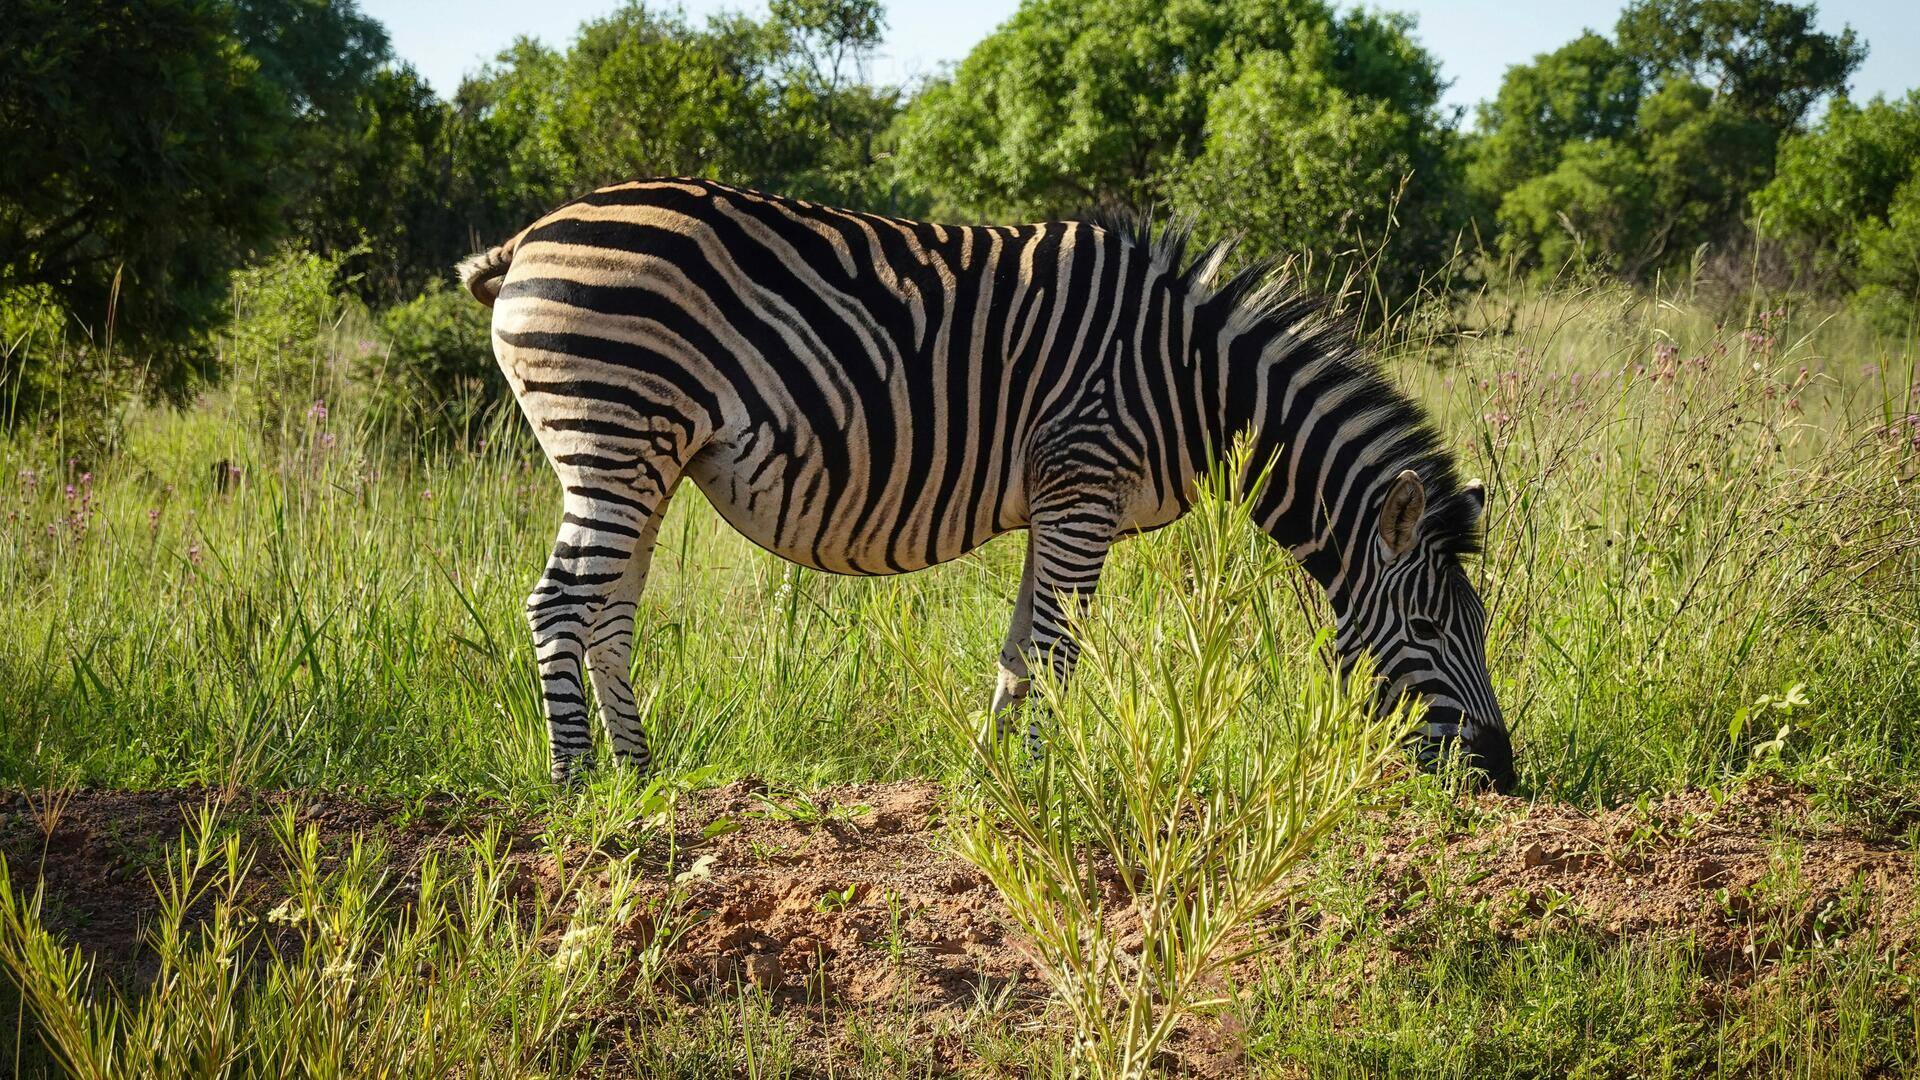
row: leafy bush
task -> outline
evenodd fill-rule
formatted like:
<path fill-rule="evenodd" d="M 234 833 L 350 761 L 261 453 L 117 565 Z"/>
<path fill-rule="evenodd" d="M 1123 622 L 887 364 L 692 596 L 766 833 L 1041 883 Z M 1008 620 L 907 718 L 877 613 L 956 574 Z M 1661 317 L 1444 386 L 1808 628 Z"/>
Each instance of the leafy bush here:
<path fill-rule="evenodd" d="M 123 408 L 140 387 L 140 374 L 125 356 L 96 346 L 74 329 L 55 292 L 41 285 L 0 293 L 0 430 L 32 426 L 54 439 L 57 458 L 75 457 L 84 463 L 109 452 L 117 440 Z"/>
<path fill-rule="evenodd" d="M 490 342 L 490 312 L 462 291 L 438 285 L 413 300 L 384 312 L 379 323 L 388 348 L 361 359 L 357 371 L 367 424 L 394 439 L 471 438 L 491 409 L 509 397 L 507 387 L 493 359 Z"/>
<path fill-rule="evenodd" d="M 268 260 L 235 273 L 231 283 L 232 318 L 219 339 L 220 368 L 233 382 L 237 399 L 269 439 L 279 439 L 296 428 L 296 421 L 317 403 L 340 398 L 345 385 L 337 331 L 345 317 L 358 311 L 357 302 L 344 297 L 341 265 L 357 251 L 324 256 L 290 247 Z"/>
<path fill-rule="evenodd" d="M 1383 253 L 1376 282 L 1392 297 L 1409 296 L 1423 273 L 1438 269 L 1454 231 L 1464 219 L 1449 136 L 1424 112 L 1408 112 L 1382 98 L 1349 93 L 1327 77 L 1328 62 L 1264 51 L 1251 57 L 1239 77 L 1211 98 L 1205 147 L 1194 160 L 1170 173 L 1169 198 L 1179 211 L 1192 216 L 1204 237 L 1241 236 L 1243 253 L 1256 257 L 1329 256 L 1347 252 Z"/>
<path fill-rule="evenodd" d="M 1816 128 L 1788 139 L 1781 146 L 1777 175 L 1752 198 L 1761 232 L 1785 242 L 1821 280 L 1842 293 L 1852 290 L 1865 307 L 1910 316 L 1920 295 L 1920 164 L 1920 90 L 1898 100 L 1876 99 L 1861 107 L 1843 99 L 1836 101 Z"/>

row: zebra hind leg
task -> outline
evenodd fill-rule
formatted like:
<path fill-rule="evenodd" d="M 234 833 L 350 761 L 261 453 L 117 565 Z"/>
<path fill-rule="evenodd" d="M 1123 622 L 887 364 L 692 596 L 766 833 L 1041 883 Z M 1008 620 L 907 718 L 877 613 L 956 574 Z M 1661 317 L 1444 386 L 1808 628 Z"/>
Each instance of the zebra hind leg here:
<path fill-rule="evenodd" d="M 609 602 L 599 612 L 587 649 L 587 663 L 602 722 L 616 761 L 646 774 L 653 766 L 652 750 L 642 723 L 632 682 L 632 644 L 637 605 L 647 580 L 655 539 L 666 508 L 663 500 L 642 529 L 626 573 Z"/>
<path fill-rule="evenodd" d="M 637 508 L 631 505 L 581 500 L 570 494 L 566 502 L 566 513 L 544 573 L 526 601 L 526 612 L 534 643 L 549 734 L 551 775 L 557 784 L 572 781 L 590 762 L 592 742 L 582 661 L 593 633 L 633 567 L 637 541 L 652 507 Z"/>

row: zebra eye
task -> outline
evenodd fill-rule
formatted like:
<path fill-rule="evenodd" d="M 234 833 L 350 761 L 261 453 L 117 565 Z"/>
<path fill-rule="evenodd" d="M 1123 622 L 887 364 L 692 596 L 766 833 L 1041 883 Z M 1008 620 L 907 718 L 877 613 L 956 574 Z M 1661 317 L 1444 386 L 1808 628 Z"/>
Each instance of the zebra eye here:
<path fill-rule="evenodd" d="M 1438 625 L 1432 620 L 1423 616 L 1416 616 L 1409 619 L 1409 629 L 1415 638 L 1426 640 L 1438 639 L 1441 635 Z"/>

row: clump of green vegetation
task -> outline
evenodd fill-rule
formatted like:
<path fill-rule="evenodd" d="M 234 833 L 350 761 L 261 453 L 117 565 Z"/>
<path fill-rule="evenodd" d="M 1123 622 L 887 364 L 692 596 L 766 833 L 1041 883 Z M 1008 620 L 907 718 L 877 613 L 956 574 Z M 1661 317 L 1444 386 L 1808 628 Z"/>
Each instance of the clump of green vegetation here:
<path fill-rule="evenodd" d="M 1255 700 L 1281 698 L 1269 688 L 1296 682 L 1295 663 L 1317 672 L 1318 658 L 1283 654 L 1275 642 L 1258 635 L 1244 652 L 1241 619 L 1270 627 L 1278 549 L 1260 541 L 1234 480 L 1248 465 L 1244 452 L 1216 471 L 1175 544 L 1153 545 L 1155 601 L 1175 613 L 1167 633 L 1145 642 L 1128 637 L 1126 622 L 1099 617 L 1084 629 L 1077 688 L 1045 713 L 1052 751 L 1036 777 L 1023 760 L 1024 751 L 959 701 L 945 701 L 943 715 L 974 766 L 956 836 L 958 852 L 984 872 L 1006 900 L 1012 919 L 1037 949 L 1042 972 L 1077 1026 L 1076 1051 L 1097 1076 L 1144 1077 L 1176 1027 L 1219 999 L 1228 970 L 1261 951 L 1254 923 L 1285 899 L 1284 877 L 1340 819 L 1414 720 L 1403 710 L 1372 716 L 1369 678 L 1363 669 L 1348 683 L 1329 673 L 1307 679 L 1305 695 L 1279 715 L 1253 713 Z M 1106 861 L 1119 896 L 1109 899 L 1101 870 Z"/>
<path fill-rule="evenodd" d="M 366 423 L 393 445 L 418 446 L 429 440 L 452 440 L 467 446 L 483 436 L 492 412 L 510 399 L 506 383 L 492 357 L 489 311 L 464 291 L 440 286 L 382 313 L 379 326 L 385 347 L 369 351 L 359 362 Z"/>
<path fill-rule="evenodd" d="M 404 883 L 395 879 L 378 844 L 356 842 L 343 854 L 323 859 L 316 829 L 296 824 L 291 806 L 275 823 L 282 874 L 268 875 L 210 807 L 192 821 L 157 884 L 161 910 L 148 935 L 157 969 L 148 990 L 130 996 L 95 984 L 87 959 L 42 928 L 38 908 L 0 860 L 0 961 L 34 1013 L 36 1029 L 65 1073 L 75 1077 L 358 1074 L 373 1071 L 425 1077 L 472 1068 L 491 1073 L 578 1069 L 592 1044 L 576 1036 L 580 1013 L 608 994 L 609 972 L 623 966 L 612 936 L 637 913 L 632 865 L 619 860 L 568 868 L 553 901 L 517 902 L 511 898 L 513 875 L 496 832 L 477 838 L 446 863 L 431 853 Z"/>

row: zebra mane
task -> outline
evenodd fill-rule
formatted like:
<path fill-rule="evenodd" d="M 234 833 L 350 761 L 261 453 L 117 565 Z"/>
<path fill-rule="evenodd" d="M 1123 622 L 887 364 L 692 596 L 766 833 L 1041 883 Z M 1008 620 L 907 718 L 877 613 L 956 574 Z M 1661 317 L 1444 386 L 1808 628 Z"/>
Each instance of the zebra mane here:
<path fill-rule="evenodd" d="M 1199 309 L 1211 312 L 1234 339 L 1255 343 L 1249 354 L 1260 357 L 1277 347 L 1292 367 L 1314 369 L 1314 383 L 1325 387 L 1350 386 L 1381 434 L 1388 477 L 1410 468 L 1421 477 L 1428 503 L 1422 527 L 1427 543 L 1455 556 L 1475 556 L 1482 550 L 1481 506 L 1460 478 L 1456 456 L 1423 407 L 1394 384 L 1378 361 L 1357 346 L 1354 320 L 1329 311 L 1329 299 L 1304 291 L 1286 277 L 1281 261 L 1270 257 L 1252 260 L 1229 273 L 1227 269 L 1238 240 L 1232 236 L 1204 244 L 1189 258 L 1195 222 L 1190 217 L 1175 217 L 1157 227 L 1150 214 L 1105 213 L 1092 221 L 1149 254 L 1149 265 L 1176 289 L 1184 291 Z"/>

